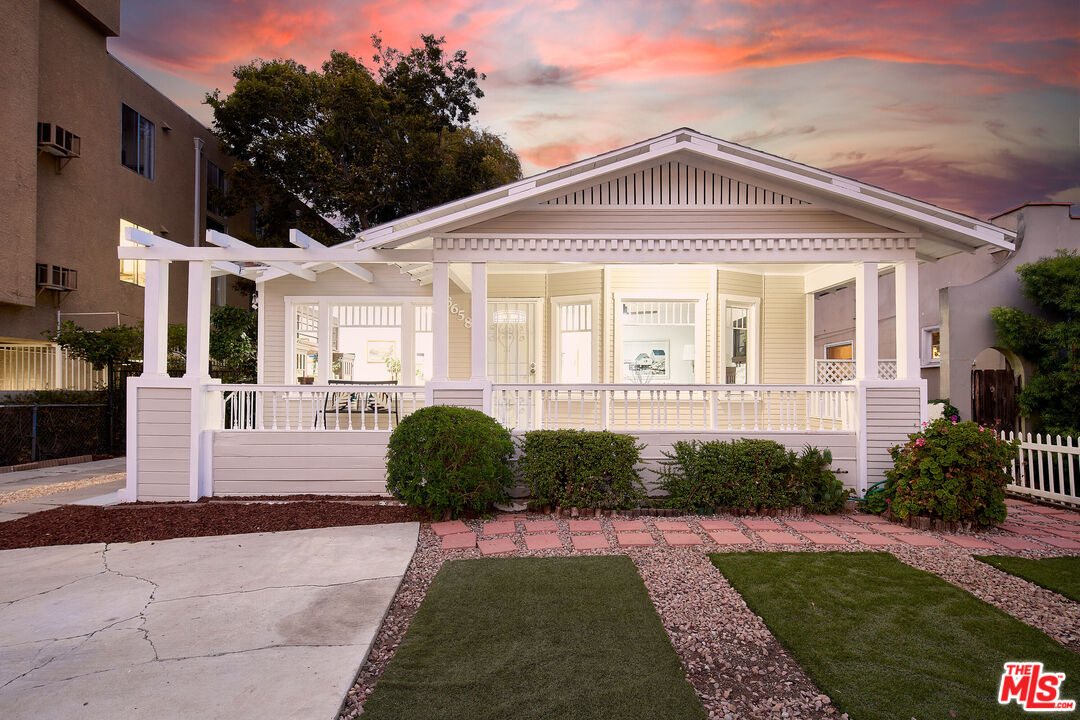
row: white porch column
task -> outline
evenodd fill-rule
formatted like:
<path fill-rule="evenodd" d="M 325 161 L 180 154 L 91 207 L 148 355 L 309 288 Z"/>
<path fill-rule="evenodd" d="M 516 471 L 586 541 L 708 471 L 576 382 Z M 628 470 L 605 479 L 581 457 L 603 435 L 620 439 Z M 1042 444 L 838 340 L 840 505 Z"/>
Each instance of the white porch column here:
<path fill-rule="evenodd" d="M 146 260 L 145 265 L 144 310 L 144 325 L 143 376 L 167 377 L 167 359 L 169 275 L 169 260 Z"/>
<path fill-rule="evenodd" d="M 433 262 L 432 292 L 433 297 L 432 320 L 432 338 L 433 344 L 432 375 L 431 382 L 444 382 L 448 380 L 449 328 L 448 323 L 449 287 L 449 268 L 447 262 Z"/>
<path fill-rule="evenodd" d="M 209 377 L 209 342 L 211 263 L 207 261 L 193 261 L 188 263 L 188 298 L 186 344 L 186 368 L 185 377 L 204 378 Z"/>
<path fill-rule="evenodd" d="M 896 342 L 897 380 L 920 380 L 919 294 L 918 273 L 918 260 L 906 260 L 895 265 Z"/>
<path fill-rule="evenodd" d="M 318 357 L 314 380 L 315 384 L 327 385 L 332 375 L 332 331 L 330 305 L 328 301 L 324 300 L 318 304 L 318 328 L 317 347 Z"/>
<path fill-rule="evenodd" d="M 474 261 L 471 265 L 472 276 L 471 289 L 471 380 L 478 381 L 483 381 L 487 379 L 487 344 L 486 321 L 487 299 L 487 284 L 486 263 Z"/>
<path fill-rule="evenodd" d="M 857 380 L 871 380 L 878 379 L 878 268 L 877 263 L 860 262 L 856 264 L 855 283 L 855 376 Z"/>

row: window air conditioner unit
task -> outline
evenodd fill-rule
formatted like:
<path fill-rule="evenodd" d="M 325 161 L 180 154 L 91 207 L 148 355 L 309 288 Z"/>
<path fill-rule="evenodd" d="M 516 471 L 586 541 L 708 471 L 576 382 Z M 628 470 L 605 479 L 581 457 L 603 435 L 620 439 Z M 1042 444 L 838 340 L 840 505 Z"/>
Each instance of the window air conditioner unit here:
<path fill-rule="evenodd" d="M 38 263 L 36 267 L 36 284 L 39 289 L 67 292 L 77 289 L 77 270 L 50 264 Z"/>
<path fill-rule="evenodd" d="M 81 138 L 68 130 L 56 124 L 38 122 L 38 149 L 60 158 L 79 158 L 81 149 Z"/>

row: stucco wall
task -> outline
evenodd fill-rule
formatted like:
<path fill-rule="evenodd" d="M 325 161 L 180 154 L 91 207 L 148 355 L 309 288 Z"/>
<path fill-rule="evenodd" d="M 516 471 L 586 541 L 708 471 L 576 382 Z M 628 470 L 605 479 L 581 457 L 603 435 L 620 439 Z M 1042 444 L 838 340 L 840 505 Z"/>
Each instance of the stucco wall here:
<path fill-rule="evenodd" d="M 5 23 L 17 22 L 17 29 L 8 33 L 1 74 L 5 101 L 0 112 L 0 153 L 15 172 L 5 173 L 0 219 L 5 226 L 5 242 L 0 245 L 0 337 L 40 340 L 41 330 L 56 327 L 56 300 L 54 292 L 35 294 L 34 265 L 37 261 L 72 268 L 78 272 L 78 289 L 66 295 L 60 308 L 66 313 L 121 311 L 121 321 L 134 324 L 142 318 L 143 288 L 120 280 L 117 253 L 121 217 L 181 243 L 192 245 L 194 232 L 194 137 L 204 139 L 200 196 L 200 232 L 205 222 L 205 160 L 224 168 L 230 165 L 208 129 L 106 52 L 107 26 L 119 24 L 118 3 L 99 0 L 77 4 L 61 0 L 19 1 L 5 16 Z M 129 105 L 155 124 L 155 179 L 148 180 L 120 164 L 121 104 Z M 38 121 L 60 124 L 81 137 L 81 157 L 69 161 L 58 174 L 54 157 L 37 151 L 34 138 Z M 170 280 L 170 321 L 183 322 L 185 314 L 186 263 L 173 263 Z M 110 322 L 106 318 L 72 317 L 91 329 Z"/>

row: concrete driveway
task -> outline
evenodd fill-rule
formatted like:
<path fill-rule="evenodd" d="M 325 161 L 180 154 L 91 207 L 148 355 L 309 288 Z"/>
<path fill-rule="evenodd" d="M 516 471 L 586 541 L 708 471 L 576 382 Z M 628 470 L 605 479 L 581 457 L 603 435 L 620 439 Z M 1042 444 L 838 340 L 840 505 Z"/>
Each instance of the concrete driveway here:
<path fill-rule="evenodd" d="M 366 655 L 416 547 L 418 523 L 407 523 L 105 545 L 97 544 L 0 551 L 0 717 L 10 720 L 51 718 L 110 719 L 122 718 L 333 719 Z"/>

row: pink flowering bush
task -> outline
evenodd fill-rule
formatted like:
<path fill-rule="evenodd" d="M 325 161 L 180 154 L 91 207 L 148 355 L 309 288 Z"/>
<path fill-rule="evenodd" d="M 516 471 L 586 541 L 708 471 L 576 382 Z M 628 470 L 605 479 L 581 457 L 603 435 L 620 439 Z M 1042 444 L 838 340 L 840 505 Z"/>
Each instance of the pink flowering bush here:
<path fill-rule="evenodd" d="M 992 431 L 973 422 L 958 422 L 954 416 L 950 419 L 938 419 L 909 437 L 909 442 L 891 449 L 894 467 L 886 472 L 886 484 L 883 492 L 885 504 L 876 504 L 880 511 L 887 507 L 899 518 L 918 517 L 938 518 L 948 522 L 971 522 L 981 526 L 991 526 L 1006 519 L 1005 488 L 1010 478 L 1005 469 L 1016 456 L 1018 441 L 1006 441 L 995 436 Z"/>

